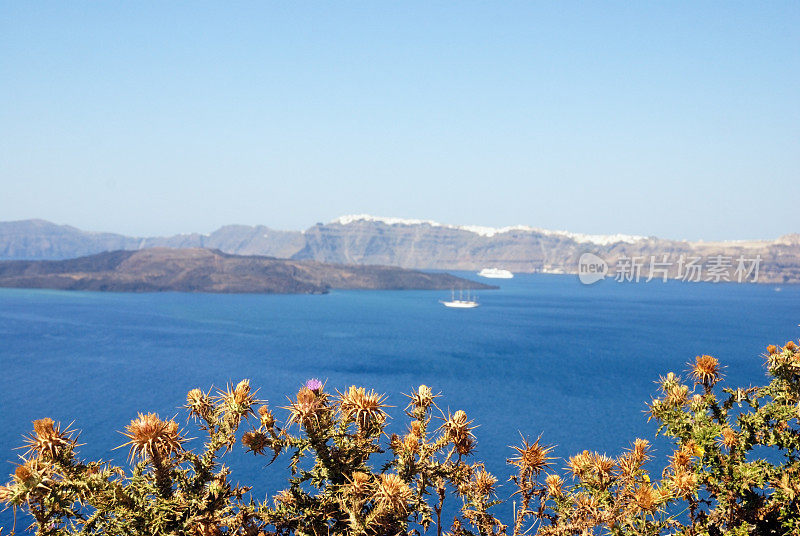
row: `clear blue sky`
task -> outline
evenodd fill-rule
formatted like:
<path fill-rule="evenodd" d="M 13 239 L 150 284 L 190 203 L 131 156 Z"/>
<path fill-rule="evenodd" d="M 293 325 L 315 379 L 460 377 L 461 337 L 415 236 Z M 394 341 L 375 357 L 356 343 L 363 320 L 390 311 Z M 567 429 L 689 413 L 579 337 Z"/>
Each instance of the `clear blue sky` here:
<path fill-rule="evenodd" d="M 800 229 L 800 2 L 306 2 L 4 2 L 0 7 L 0 220 L 42 218 L 87 229 L 142 235 L 212 230 L 226 223 L 264 224 L 276 228 L 299 229 L 349 213 L 434 219 L 448 223 L 500 226 L 518 224 L 593 233 L 630 233 L 694 239 L 771 238 Z"/>

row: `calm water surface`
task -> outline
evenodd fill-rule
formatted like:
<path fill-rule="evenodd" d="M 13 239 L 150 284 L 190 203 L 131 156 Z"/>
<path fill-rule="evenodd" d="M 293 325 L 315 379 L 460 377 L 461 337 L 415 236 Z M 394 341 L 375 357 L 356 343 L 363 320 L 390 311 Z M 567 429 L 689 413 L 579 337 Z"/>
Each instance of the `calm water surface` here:
<path fill-rule="evenodd" d="M 663 283 L 625 284 L 607 281 L 586 288 L 574 276 L 520 275 L 511 280 L 499 280 L 501 290 L 480 292 L 481 307 L 470 310 L 446 309 L 437 302 L 450 292 L 414 291 L 340 291 L 322 296 L 97 293 L 0 289 L 0 389 L 2 404 L 0 447 L 3 475 L 13 472 L 21 433 L 29 430 L 31 420 L 47 416 L 82 429 L 80 454 L 124 462 L 125 452 L 109 450 L 125 441 L 118 432 L 141 410 L 174 416 L 190 388 L 220 386 L 246 378 L 273 407 L 282 405 L 308 377 L 326 379 L 328 391 L 358 384 L 387 393 L 395 429 L 403 427 L 404 394 L 423 382 L 442 392 L 441 407 L 464 410 L 479 424 L 477 457 L 486 461 L 489 469 L 504 478 L 507 474 L 504 461 L 521 433 L 557 445 L 554 454 L 564 457 L 586 448 L 614 455 L 638 436 L 652 438 L 656 428 L 643 413 L 659 374 L 684 371 L 687 362 L 699 353 L 711 353 L 724 363 L 727 384 L 761 383 L 764 371 L 759 355 L 767 344 L 800 338 L 800 287 L 759 285 Z M 253 485 L 257 499 L 285 487 L 282 459 L 266 469 L 265 460 L 237 450 L 229 459 L 236 479 Z M 0 526 L 8 524 L 7 512 L 0 514 Z"/>

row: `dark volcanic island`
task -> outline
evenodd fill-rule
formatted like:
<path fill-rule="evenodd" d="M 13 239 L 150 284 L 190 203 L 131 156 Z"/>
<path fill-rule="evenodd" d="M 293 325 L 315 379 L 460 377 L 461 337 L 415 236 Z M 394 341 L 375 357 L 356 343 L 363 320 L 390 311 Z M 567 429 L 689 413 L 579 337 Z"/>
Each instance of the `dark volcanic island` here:
<path fill-rule="evenodd" d="M 136 251 L 114 251 L 73 259 L 54 261 L 0 261 L 0 287 L 61 289 L 69 290 L 133 292 L 153 292 L 168 291 L 224 293 L 324 293 L 331 289 L 415 290 L 458 289 L 489 289 L 494 287 L 444 273 L 430 273 L 388 266 L 346 265 L 258 256 L 247 256 L 227 254 L 217 250 L 197 248 L 178 249 L 154 248 Z"/>

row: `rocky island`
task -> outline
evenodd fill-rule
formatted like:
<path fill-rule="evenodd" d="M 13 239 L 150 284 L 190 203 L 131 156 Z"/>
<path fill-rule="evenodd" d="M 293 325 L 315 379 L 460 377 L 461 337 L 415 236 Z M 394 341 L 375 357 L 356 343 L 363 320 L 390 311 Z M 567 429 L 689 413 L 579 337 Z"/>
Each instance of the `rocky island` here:
<path fill-rule="evenodd" d="M 168 291 L 224 293 L 324 293 L 332 289 L 396 290 L 474 289 L 489 289 L 494 287 L 444 273 L 429 273 L 396 267 L 334 264 L 305 260 L 292 260 L 261 256 L 248 256 L 229 254 L 217 250 L 198 248 L 152 248 L 135 251 L 120 250 L 72 259 L 53 261 L 0 261 L 0 287 L 129 292 L 153 292 Z"/>

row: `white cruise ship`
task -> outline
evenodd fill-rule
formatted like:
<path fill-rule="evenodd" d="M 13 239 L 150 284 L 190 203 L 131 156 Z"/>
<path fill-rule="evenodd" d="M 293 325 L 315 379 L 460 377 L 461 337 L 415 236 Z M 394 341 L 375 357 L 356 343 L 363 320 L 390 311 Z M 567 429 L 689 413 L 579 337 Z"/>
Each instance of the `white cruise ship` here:
<path fill-rule="evenodd" d="M 507 270 L 495 268 L 484 268 L 476 275 L 487 278 L 491 278 L 508 279 L 513 278 L 513 273 Z"/>

